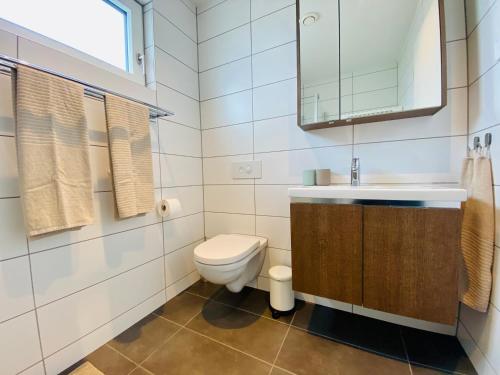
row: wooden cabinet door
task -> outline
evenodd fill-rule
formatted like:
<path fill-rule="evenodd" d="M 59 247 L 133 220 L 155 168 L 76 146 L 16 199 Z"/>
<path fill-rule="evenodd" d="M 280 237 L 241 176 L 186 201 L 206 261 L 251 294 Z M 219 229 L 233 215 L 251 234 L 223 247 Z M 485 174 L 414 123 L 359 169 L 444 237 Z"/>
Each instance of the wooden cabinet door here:
<path fill-rule="evenodd" d="M 376 206 L 364 206 L 364 218 L 363 303 L 365 307 L 424 320 L 454 325 L 457 314 L 458 300 L 457 283 L 457 264 L 460 242 L 461 210 L 440 208 L 419 208 Z"/>
<path fill-rule="evenodd" d="M 294 290 L 350 303 L 361 304 L 362 292 L 361 288 L 362 276 L 362 206 L 351 205 L 291 203 L 292 274 Z"/>

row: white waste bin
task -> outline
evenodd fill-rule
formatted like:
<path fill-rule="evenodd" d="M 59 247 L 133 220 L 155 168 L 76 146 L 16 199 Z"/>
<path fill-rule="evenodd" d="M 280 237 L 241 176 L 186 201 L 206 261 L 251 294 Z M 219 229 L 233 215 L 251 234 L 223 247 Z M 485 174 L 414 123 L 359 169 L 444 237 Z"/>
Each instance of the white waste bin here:
<path fill-rule="evenodd" d="M 292 313 L 294 310 L 294 293 L 292 289 L 292 272 L 291 267 L 280 265 L 274 266 L 269 269 L 270 281 L 270 305 L 273 318 L 277 319 L 282 315 L 286 315 Z"/>

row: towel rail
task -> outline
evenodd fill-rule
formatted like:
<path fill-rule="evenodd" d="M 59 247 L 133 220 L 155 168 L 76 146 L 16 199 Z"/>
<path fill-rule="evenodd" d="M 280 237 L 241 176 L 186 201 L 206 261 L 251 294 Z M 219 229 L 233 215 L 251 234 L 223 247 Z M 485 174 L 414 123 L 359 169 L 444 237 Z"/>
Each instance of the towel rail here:
<path fill-rule="evenodd" d="M 143 105 L 149 108 L 150 115 L 150 119 L 153 119 L 161 117 L 172 116 L 174 113 L 170 111 L 118 93 L 112 91 L 83 81 L 43 67 L 25 62 L 21 60 L 0 54 L 0 72 L 8 74 L 12 74 L 12 69 L 16 69 L 18 65 L 26 66 L 79 84 L 84 85 L 85 95 L 87 96 L 103 100 L 105 94 L 111 94 Z"/>

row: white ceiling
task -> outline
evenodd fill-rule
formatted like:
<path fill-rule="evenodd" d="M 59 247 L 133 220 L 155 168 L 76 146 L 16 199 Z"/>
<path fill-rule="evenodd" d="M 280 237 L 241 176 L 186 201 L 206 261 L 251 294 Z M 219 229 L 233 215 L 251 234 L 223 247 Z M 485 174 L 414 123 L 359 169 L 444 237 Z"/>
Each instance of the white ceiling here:
<path fill-rule="evenodd" d="M 415 12 L 419 0 L 340 0 L 341 28 L 341 63 L 342 73 L 363 72 L 390 66 L 395 66 L 401 49 Z M 303 83 L 317 82 L 326 79 L 333 79 L 338 78 L 338 64 L 339 60 L 338 41 L 338 10 L 336 1 L 328 0 L 300 0 L 301 16 L 309 12 L 315 12 L 319 14 L 319 20 L 311 26 L 301 26 L 301 75 Z M 327 72 L 332 72 L 328 77 Z"/>

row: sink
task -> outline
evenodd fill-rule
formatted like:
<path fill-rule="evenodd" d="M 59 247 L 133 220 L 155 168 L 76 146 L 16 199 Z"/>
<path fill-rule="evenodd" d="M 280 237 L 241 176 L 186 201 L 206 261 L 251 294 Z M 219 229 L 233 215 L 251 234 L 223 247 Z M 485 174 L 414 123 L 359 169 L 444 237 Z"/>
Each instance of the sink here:
<path fill-rule="evenodd" d="M 400 201 L 430 201 L 453 202 L 459 202 L 467 200 L 467 190 L 456 187 L 452 187 L 441 185 L 362 185 L 358 186 L 342 185 L 318 186 L 307 186 L 288 188 L 288 194 L 290 198 L 311 198 L 334 199 L 346 199 Z"/>

